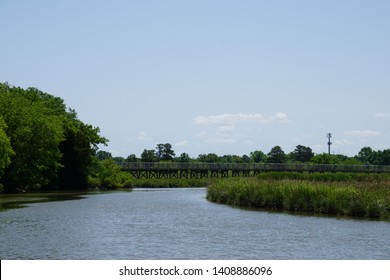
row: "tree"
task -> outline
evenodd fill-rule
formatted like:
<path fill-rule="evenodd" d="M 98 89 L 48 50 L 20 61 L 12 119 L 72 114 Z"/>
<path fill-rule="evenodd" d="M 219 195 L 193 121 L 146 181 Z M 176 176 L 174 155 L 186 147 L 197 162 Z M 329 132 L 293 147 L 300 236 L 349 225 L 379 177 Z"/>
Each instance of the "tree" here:
<path fill-rule="evenodd" d="M 0 180 L 6 168 L 10 165 L 11 161 L 11 156 L 15 155 L 15 154 L 11 146 L 11 142 L 6 133 L 7 126 L 1 116 L 0 117 Z"/>
<path fill-rule="evenodd" d="M 6 84 L 0 84 L 0 116 L 7 125 L 5 132 L 15 153 L 11 158 L 11 164 L 7 167 L 1 180 L 5 187 L 6 191 L 24 190 L 50 186 L 60 186 L 71 183 L 74 188 L 87 187 L 88 174 L 92 158 L 96 152 L 98 144 L 105 144 L 108 140 L 99 135 L 100 130 L 78 120 L 74 110 L 67 110 L 62 99 L 40 91 L 34 88 L 25 89 L 10 86 Z"/>
<path fill-rule="evenodd" d="M 107 145 L 108 140 L 100 136 L 100 129 L 86 124 L 75 118 L 71 123 L 69 123 L 65 133 L 66 137 L 65 141 L 61 142 L 60 146 L 60 150 L 62 154 L 61 163 L 64 167 L 59 170 L 59 184 L 62 188 L 69 189 L 82 189 L 88 187 L 88 176 L 95 167 L 96 162 L 94 160 L 96 157 L 96 153 L 99 144 Z"/>
<path fill-rule="evenodd" d="M 175 155 L 175 154 L 172 148 L 172 145 L 168 143 L 164 144 L 157 144 L 156 151 L 156 156 L 157 156 L 159 160 L 168 161 L 172 160 Z"/>
<path fill-rule="evenodd" d="M 95 180 L 98 179 L 98 185 L 100 188 L 104 188 L 108 189 L 122 187 L 127 185 L 131 185 L 131 177 L 130 173 L 122 171 L 119 165 L 117 165 L 115 161 L 111 158 L 99 161 L 98 171 Z"/>
<path fill-rule="evenodd" d="M 322 154 L 315 155 L 311 160 L 312 163 L 319 164 L 340 164 L 341 162 L 339 157 L 338 156 L 326 153 L 322 153 Z"/>
<path fill-rule="evenodd" d="M 383 164 L 383 155 L 381 151 L 376 151 L 374 150 L 370 147 L 363 147 L 359 152 L 357 156 L 357 159 L 361 161 L 361 162 L 365 164 L 369 164 L 378 165 Z"/>
<path fill-rule="evenodd" d="M 343 163 L 341 164 L 352 165 L 362 165 L 362 162 L 355 157 L 349 157 L 341 162 Z"/>
<path fill-rule="evenodd" d="M 372 148 L 368 147 L 363 147 L 359 152 L 357 156 L 356 156 L 358 160 L 359 160 L 364 163 L 370 163 L 372 156 L 374 152 Z"/>
<path fill-rule="evenodd" d="M 198 157 L 198 161 L 202 162 L 213 163 L 217 163 L 219 160 L 219 156 L 214 153 L 208 153 L 210 154 L 205 155 L 207 154 L 200 154 Z"/>
<path fill-rule="evenodd" d="M 61 153 L 58 147 L 60 142 L 64 140 L 63 125 L 63 117 L 58 111 L 58 101 L 52 103 L 53 108 L 47 105 L 50 101 L 50 97 L 34 89 L 29 89 L 25 90 L 8 86 L 1 86 L 0 99 L 1 116 L 7 125 L 6 133 L 11 141 L 11 145 L 15 153 L 8 168 L 6 169 L 2 180 L 5 186 L 6 191 L 13 191 L 17 189 L 24 189 L 37 188 L 47 185 L 56 179 L 58 170 L 61 166 L 60 162 Z"/>
<path fill-rule="evenodd" d="M 265 162 L 267 161 L 267 155 L 261 151 L 257 150 L 259 151 L 254 151 L 250 153 L 250 157 L 252 161 L 256 163 Z"/>
<path fill-rule="evenodd" d="M 283 150 L 282 150 L 280 146 L 276 146 L 271 149 L 271 150 L 267 155 L 267 162 L 272 163 L 282 163 L 286 162 L 286 155 Z"/>
<path fill-rule="evenodd" d="M 125 160 L 125 162 L 138 162 L 139 160 L 135 154 L 130 154 Z"/>
<path fill-rule="evenodd" d="M 120 156 L 117 156 L 112 158 L 114 161 L 114 162 L 121 163 L 125 162 L 125 158 Z"/>
<path fill-rule="evenodd" d="M 144 150 L 141 155 L 141 161 L 144 162 L 158 162 L 159 160 L 154 149 L 150 150 L 144 149 Z"/>
<path fill-rule="evenodd" d="M 246 155 L 242 156 L 242 157 L 238 155 L 223 155 L 221 158 L 220 156 L 218 161 L 224 163 L 239 163 L 250 162 L 250 158 Z"/>
<path fill-rule="evenodd" d="M 390 149 L 385 149 L 387 150 L 383 150 L 382 155 L 382 160 L 381 164 L 384 165 L 390 165 Z"/>
<path fill-rule="evenodd" d="M 305 162 L 309 162 L 314 155 L 311 148 L 300 145 L 299 144 L 291 154 L 293 160 L 295 161 L 304 163 Z"/>
<path fill-rule="evenodd" d="M 243 155 L 242 157 L 242 161 L 245 163 L 250 163 L 251 162 L 251 158 L 247 155 Z"/>
<path fill-rule="evenodd" d="M 109 152 L 101 150 L 99 150 L 96 155 L 99 160 L 103 160 L 110 159 L 112 158 L 112 154 Z"/>
<path fill-rule="evenodd" d="M 190 156 L 188 155 L 190 154 L 185 153 L 181 153 L 180 156 L 175 159 L 175 161 L 180 162 L 190 162 L 191 160 Z"/>

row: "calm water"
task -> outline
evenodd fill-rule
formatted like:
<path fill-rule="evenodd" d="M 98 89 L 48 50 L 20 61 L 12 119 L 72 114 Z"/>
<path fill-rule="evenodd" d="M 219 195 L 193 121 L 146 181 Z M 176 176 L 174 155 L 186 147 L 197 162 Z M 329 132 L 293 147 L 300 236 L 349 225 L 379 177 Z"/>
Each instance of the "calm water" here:
<path fill-rule="evenodd" d="M 384 222 L 312 217 L 242 210 L 207 202 L 205 189 L 157 189 L 152 190 L 135 190 L 131 192 L 116 192 L 100 194 L 84 194 L 78 201 L 76 196 L 68 194 L 66 198 L 73 200 L 65 200 L 57 195 L 48 202 L 33 196 L 28 199 L 39 200 L 43 203 L 29 203 L 26 208 L 12 209 L 0 212 L 0 259 L 7 259 L 390 259 L 390 222 Z M 13 196 L 12 201 L 22 197 L 25 201 L 27 196 Z"/>

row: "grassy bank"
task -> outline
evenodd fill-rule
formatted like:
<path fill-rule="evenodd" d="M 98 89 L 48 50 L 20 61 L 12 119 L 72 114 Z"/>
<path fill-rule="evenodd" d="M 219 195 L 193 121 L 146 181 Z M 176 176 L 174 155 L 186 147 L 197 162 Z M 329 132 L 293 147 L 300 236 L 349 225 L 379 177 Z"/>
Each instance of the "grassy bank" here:
<path fill-rule="evenodd" d="M 208 189 L 207 198 L 211 201 L 236 206 L 263 209 L 309 213 L 370 218 L 390 220 L 390 179 L 389 175 L 365 174 L 304 174 L 294 173 L 286 174 L 270 173 L 251 178 L 232 178 L 215 181 Z"/>

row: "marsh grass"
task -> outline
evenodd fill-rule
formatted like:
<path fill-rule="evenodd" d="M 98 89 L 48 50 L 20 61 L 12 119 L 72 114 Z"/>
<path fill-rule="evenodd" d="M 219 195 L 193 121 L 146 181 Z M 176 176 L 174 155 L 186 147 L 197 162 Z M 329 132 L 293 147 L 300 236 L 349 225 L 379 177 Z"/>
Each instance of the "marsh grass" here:
<path fill-rule="evenodd" d="M 311 173 L 307 172 L 267 172 L 265 173 L 260 173 L 257 177 L 261 179 L 280 180 L 284 179 L 299 180 L 311 181 L 322 182 L 342 182 L 361 181 L 363 182 L 372 181 L 376 182 L 381 181 L 385 181 L 390 182 L 390 174 L 386 173 L 359 173 L 337 172 Z"/>
<path fill-rule="evenodd" d="M 295 179 L 285 178 L 285 176 L 273 175 L 272 178 L 261 176 L 254 178 L 231 178 L 215 181 L 208 189 L 207 198 L 213 202 L 226 204 L 243 207 L 307 213 L 314 213 L 330 215 L 372 218 L 390 220 L 390 179 L 386 176 L 373 176 L 364 174 L 357 176 L 354 175 L 330 177 L 333 175 L 319 176 L 320 180 L 314 180 L 313 177 L 303 179 L 294 174 L 288 176 L 296 176 Z"/>

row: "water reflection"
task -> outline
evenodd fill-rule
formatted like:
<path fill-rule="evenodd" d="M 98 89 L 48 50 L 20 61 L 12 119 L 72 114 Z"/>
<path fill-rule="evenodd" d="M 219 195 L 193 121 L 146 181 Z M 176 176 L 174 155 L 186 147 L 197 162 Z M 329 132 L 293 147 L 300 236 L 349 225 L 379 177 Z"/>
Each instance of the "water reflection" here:
<path fill-rule="evenodd" d="M 36 193 L 14 194 L 0 194 L 0 212 L 9 210 L 14 209 L 28 207 L 29 204 L 40 203 L 44 203 L 57 201 L 76 200 L 84 199 L 87 193 L 63 192 L 52 192 L 48 193 Z"/>
<path fill-rule="evenodd" d="M 8 210 L 0 213 L 0 259 L 390 259 L 389 236 L 390 222 L 343 220 L 332 218 L 311 217 L 255 211 L 249 211 L 211 203 L 206 200 L 206 189 L 142 189 L 131 192 L 112 192 L 101 195 L 83 194 L 40 194 L 25 196 L 15 205 L 29 205 L 28 208 Z M 43 201 L 56 201 L 48 203 Z"/>

